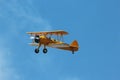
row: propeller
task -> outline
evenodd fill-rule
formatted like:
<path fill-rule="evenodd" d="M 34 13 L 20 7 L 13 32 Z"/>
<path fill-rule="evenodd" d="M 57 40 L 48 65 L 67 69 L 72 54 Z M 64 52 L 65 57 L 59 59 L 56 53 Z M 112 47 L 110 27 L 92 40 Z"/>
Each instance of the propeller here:
<path fill-rule="evenodd" d="M 31 40 L 35 39 L 35 36 L 31 36 L 30 39 L 33 39 Z"/>
<path fill-rule="evenodd" d="M 39 35 L 35 35 L 37 36 L 32 36 L 29 38 L 33 40 L 37 43 L 39 43 L 40 39 Z"/>

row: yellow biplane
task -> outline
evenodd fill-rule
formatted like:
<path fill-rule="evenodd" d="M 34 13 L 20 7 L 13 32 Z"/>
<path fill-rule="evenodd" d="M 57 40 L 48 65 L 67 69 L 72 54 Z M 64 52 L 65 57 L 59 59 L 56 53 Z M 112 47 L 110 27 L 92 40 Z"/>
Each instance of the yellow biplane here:
<path fill-rule="evenodd" d="M 75 39 L 71 44 L 64 43 L 63 40 L 63 36 L 68 34 L 68 32 L 61 30 L 57 30 L 55 31 L 51 31 L 37 32 L 27 32 L 28 35 L 29 33 L 31 37 L 30 38 L 32 39 L 32 43 L 30 43 L 30 45 L 35 46 L 37 46 L 36 50 L 35 48 L 35 53 L 39 53 L 39 49 L 41 46 L 42 44 L 44 48 L 43 49 L 43 53 L 47 53 L 48 51 L 46 47 L 50 47 L 64 50 L 72 51 L 73 55 L 74 53 L 74 51 L 78 51 L 79 47 L 78 43 Z M 54 39 L 56 38 L 50 38 L 54 35 L 58 38 Z"/>

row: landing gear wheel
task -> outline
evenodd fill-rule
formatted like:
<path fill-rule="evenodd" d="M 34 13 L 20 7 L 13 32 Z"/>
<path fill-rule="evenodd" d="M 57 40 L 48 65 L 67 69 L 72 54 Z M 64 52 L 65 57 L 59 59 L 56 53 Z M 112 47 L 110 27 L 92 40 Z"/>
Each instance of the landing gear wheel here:
<path fill-rule="evenodd" d="M 36 48 L 35 51 L 35 53 L 39 54 L 37 53 L 39 53 L 39 49 Z"/>
<path fill-rule="evenodd" d="M 47 48 L 43 49 L 43 53 L 45 54 L 49 51 L 46 49 Z"/>

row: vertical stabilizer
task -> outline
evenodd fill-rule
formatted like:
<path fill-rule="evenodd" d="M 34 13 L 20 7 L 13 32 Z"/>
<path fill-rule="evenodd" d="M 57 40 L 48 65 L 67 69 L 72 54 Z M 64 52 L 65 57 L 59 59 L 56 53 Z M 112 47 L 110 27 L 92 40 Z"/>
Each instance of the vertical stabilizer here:
<path fill-rule="evenodd" d="M 72 47 L 79 48 L 78 42 L 75 40 L 69 45 Z"/>

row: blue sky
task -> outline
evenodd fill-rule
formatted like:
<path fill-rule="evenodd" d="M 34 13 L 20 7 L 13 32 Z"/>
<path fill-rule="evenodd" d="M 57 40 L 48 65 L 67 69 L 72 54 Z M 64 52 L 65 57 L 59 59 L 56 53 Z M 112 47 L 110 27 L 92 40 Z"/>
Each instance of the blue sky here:
<path fill-rule="evenodd" d="M 0 0 L 0 38 L 0 80 L 120 80 L 120 42 L 120 9 L 119 0 L 62 0 L 8 0 Z M 80 49 L 76 54 L 72 55 L 71 52 L 59 50 L 51 48 L 48 48 L 48 54 L 42 54 L 42 47 L 40 54 L 36 55 L 34 52 L 34 47 L 28 46 L 30 45 L 26 44 L 30 42 L 29 37 L 25 32 L 32 31 L 43 31 L 46 30 L 64 30 L 69 32 L 69 35 L 65 36 L 65 42 L 70 43 L 75 39 L 79 41 Z"/>

